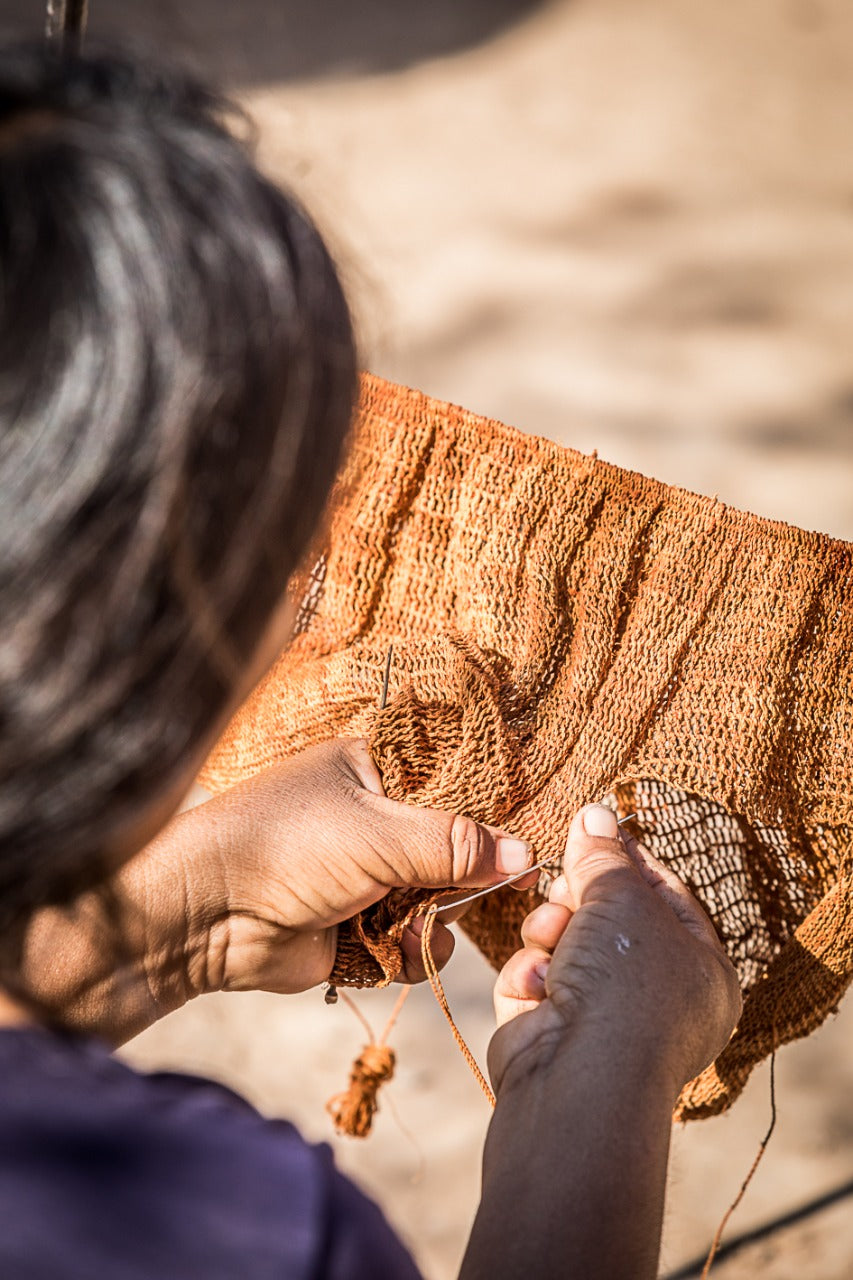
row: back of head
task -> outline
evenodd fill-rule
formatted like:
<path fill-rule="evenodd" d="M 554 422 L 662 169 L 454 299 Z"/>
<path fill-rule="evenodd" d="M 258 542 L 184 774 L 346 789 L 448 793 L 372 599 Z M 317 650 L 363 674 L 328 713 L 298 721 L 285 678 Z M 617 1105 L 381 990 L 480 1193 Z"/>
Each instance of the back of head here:
<path fill-rule="evenodd" d="M 62 900 L 99 876 L 104 851 L 176 774 L 225 709 L 316 523 L 334 474 L 351 409 L 356 367 L 348 312 L 329 255 L 301 210 L 258 174 L 244 148 L 226 129 L 227 105 L 196 83 L 123 55 L 57 60 L 36 49 L 0 50 L 0 922 L 14 921 L 44 902 Z"/>

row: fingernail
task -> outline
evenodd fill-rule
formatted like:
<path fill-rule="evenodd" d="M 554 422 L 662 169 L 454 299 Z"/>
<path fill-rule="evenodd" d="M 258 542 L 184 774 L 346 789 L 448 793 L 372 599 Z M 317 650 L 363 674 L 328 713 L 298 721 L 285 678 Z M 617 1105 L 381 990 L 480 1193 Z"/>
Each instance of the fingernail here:
<path fill-rule="evenodd" d="M 550 963 L 550 960 L 543 960 L 534 965 L 534 971 L 544 984 L 546 979 Z"/>
<path fill-rule="evenodd" d="M 583 811 L 583 826 L 587 835 L 614 839 L 618 834 L 618 825 L 616 815 L 611 809 L 602 805 L 594 804 L 586 807 Z"/>
<path fill-rule="evenodd" d="M 416 937 L 420 938 L 423 933 L 425 921 L 423 916 L 412 918 L 407 927 Z"/>
<path fill-rule="evenodd" d="M 528 867 L 530 860 L 530 847 L 525 841 L 509 837 L 499 837 L 496 843 L 496 867 L 499 872 L 506 875 L 516 874 L 523 871 Z"/>

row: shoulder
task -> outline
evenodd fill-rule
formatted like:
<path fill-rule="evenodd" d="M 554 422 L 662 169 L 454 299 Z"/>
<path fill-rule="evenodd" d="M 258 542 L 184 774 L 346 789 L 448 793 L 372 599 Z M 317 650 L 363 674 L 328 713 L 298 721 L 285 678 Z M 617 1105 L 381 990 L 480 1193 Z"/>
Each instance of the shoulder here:
<path fill-rule="evenodd" d="M 0 1102 L 0 1201 L 5 1207 L 0 1249 L 0 1273 L 34 1277 L 108 1274 L 119 1280 L 152 1276 L 259 1277 L 359 1278 L 381 1274 L 406 1280 L 418 1274 L 376 1207 L 336 1171 L 329 1148 L 311 1146 L 286 1122 L 266 1120 L 240 1097 L 213 1082 L 175 1074 L 142 1075 L 117 1060 L 97 1043 L 40 1031 L 0 1032 L 0 1063 L 5 1085 Z M 12 1247 L 32 1256 L 35 1214 L 42 1215 L 45 1204 L 53 1204 L 54 1244 L 36 1240 L 45 1262 L 42 1268 L 23 1272 Z M 80 1270 L 67 1269 L 70 1256 L 80 1262 Z"/>

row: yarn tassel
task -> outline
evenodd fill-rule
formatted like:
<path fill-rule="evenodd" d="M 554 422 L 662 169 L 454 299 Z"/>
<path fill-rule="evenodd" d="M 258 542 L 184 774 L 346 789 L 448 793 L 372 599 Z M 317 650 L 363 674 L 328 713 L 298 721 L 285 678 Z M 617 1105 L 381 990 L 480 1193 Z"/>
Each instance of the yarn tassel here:
<path fill-rule="evenodd" d="M 367 1045 L 353 1063 L 351 1070 L 349 1089 L 329 1099 L 326 1106 L 338 1133 L 354 1137 L 365 1137 L 370 1133 L 374 1115 L 378 1109 L 377 1094 L 381 1085 L 393 1077 L 395 1062 L 395 1054 L 387 1045 L 375 1043 Z"/>
<path fill-rule="evenodd" d="M 356 1137 L 365 1137 L 370 1133 L 374 1116 L 378 1108 L 377 1096 L 379 1088 L 393 1077 L 396 1060 L 394 1052 L 387 1046 L 386 1039 L 410 991 L 410 986 L 404 986 L 379 1041 L 374 1043 L 374 1037 L 369 1024 L 351 999 L 330 985 L 326 993 L 326 1003 L 334 1004 L 340 994 L 365 1027 L 370 1041 L 355 1060 L 351 1068 L 349 1088 L 344 1092 L 334 1096 L 327 1102 L 326 1107 L 339 1134 Z M 388 692 L 393 655 L 393 645 L 388 646 L 379 709 L 383 710 L 387 704 Z"/>
<path fill-rule="evenodd" d="M 349 1086 L 347 1090 L 330 1098 L 326 1105 L 337 1132 L 342 1135 L 364 1138 L 370 1133 L 374 1116 L 378 1109 L 377 1093 L 382 1085 L 392 1079 L 396 1062 L 394 1051 L 387 1045 L 386 1040 L 411 989 L 404 985 L 381 1037 L 376 1041 L 368 1022 L 352 1000 L 343 992 L 338 992 L 359 1019 L 367 1031 L 369 1042 L 355 1060 L 351 1069 Z"/>

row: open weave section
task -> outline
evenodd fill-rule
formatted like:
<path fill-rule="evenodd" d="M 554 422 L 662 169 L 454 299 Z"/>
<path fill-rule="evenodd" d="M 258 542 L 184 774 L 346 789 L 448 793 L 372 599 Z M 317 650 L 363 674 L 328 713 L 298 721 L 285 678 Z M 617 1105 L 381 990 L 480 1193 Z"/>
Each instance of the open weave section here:
<path fill-rule="evenodd" d="M 313 743 L 335 735 L 367 734 L 389 797 L 459 812 L 501 826 L 531 842 L 537 860 L 560 854 L 571 817 L 582 804 L 609 796 L 622 815 L 637 812 L 630 829 L 685 880 L 707 909 L 739 973 L 746 999 L 741 1024 L 718 1061 L 685 1089 L 678 1107 L 682 1119 L 715 1114 L 735 1100 L 754 1065 L 776 1045 L 809 1033 L 839 1004 L 853 966 L 853 546 L 744 513 L 365 376 L 359 417 L 322 540 L 293 588 L 301 605 L 295 640 L 229 727 L 202 774 L 207 787 L 222 789 Z M 334 982 L 377 986 L 397 973 L 402 923 L 430 897 L 415 891 L 393 895 L 342 928 Z M 504 890 L 478 901 L 462 925 L 496 967 L 517 948 L 519 923 L 540 895 Z M 386 654 L 392 643 L 394 655 L 387 706 L 376 710 Z"/>

